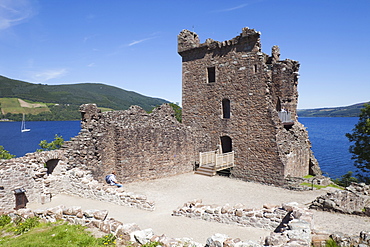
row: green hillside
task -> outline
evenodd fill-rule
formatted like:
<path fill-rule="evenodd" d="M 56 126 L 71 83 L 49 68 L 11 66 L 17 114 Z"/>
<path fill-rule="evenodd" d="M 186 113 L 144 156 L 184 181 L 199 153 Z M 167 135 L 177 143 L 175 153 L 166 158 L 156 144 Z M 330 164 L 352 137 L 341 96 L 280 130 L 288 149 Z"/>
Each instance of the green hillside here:
<path fill-rule="evenodd" d="M 299 117 L 358 117 L 361 111 L 361 109 L 366 102 L 365 103 L 361 103 L 343 107 L 323 108 L 310 109 L 306 109 L 298 110 L 297 113 Z"/>
<path fill-rule="evenodd" d="M 36 84 L 15 80 L 0 76 L 0 118 L 6 118 L 17 121 L 21 117 L 22 113 L 29 114 L 34 114 L 27 117 L 28 120 L 42 121 L 43 120 L 74 120 L 79 119 L 78 107 L 83 104 L 90 103 L 95 103 L 98 107 L 119 110 L 123 110 L 127 109 L 132 105 L 137 105 L 143 108 L 144 110 L 149 111 L 154 107 L 169 102 L 162 99 L 148 97 L 131 91 L 127 91 L 116 87 L 98 83 L 85 83 L 65 85 L 52 85 Z M 38 102 L 45 107 L 45 103 L 49 109 L 45 110 L 40 107 L 22 107 L 17 104 L 18 99 L 31 103 Z M 14 105 L 13 109 L 9 106 Z"/>
<path fill-rule="evenodd" d="M 127 109 L 132 105 L 138 105 L 149 112 L 153 107 L 169 102 L 162 99 L 149 97 L 133 92 L 124 90 L 116 87 L 98 83 L 85 83 L 65 85 L 52 85 L 36 84 L 15 80 L 0 76 L 0 98 L 19 98 L 32 101 L 48 103 L 69 104 L 79 105 L 87 103 L 95 103 L 99 106 L 119 110 Z"/>

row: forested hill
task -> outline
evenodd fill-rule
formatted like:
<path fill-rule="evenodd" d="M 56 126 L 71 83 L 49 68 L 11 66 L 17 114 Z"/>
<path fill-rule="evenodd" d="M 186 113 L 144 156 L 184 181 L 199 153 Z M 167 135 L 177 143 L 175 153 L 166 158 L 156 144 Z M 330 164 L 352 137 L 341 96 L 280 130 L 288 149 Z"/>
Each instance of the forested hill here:
<path fill-rule="evenodd" d="M 361 109 L 366 102 L 364 103 L 360 103 L 348 106 L 342 107 L 325 108 L 307 109 L 302 109 L 297 111 L 298 116 L 301 117 L 358 117 L 361 111 Z"/>
<path fill-rule="evenodd" d="M 78 105 L 89 103 L 95 103 L 100 107 L 110 108 L 116 110 L 123 110 L 127 109 L 132 105 L 138 105 L 149 112 L 153 107 L 169 102 L 162 99 L 149 97 L 133 92 L 124 90 L 116 87 L 98 83 L 86 83 L 63 85 L 53 85 L 35 84 L 17 80 L 15 80 L 0 76 L 0 98 L 18 98 L 35 102 Z"/>

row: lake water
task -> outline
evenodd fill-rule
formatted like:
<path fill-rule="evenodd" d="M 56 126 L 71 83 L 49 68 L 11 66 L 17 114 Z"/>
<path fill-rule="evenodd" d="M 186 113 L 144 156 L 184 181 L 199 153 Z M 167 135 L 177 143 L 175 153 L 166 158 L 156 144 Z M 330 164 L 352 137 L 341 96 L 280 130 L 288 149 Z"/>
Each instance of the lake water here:
<path fill-rule="evenodd" d="M 356 171 L 353 160 L 351 160 L 352 155 L 349 151 L 350 143 L 345 135 L 346 133 L 350 133 L 358 121 L 359 118 L 355 117 L 339 117 L 335 118 L 325 117 L 321 117 L 303 118 L 303 117 L 298 120 L 307 127 L 308 132 L 314 154 L 324 174 L 329 176 L 332 178 L 337 178 L 349 171 Z"/>
<path fill-rule="evenodd" d="M 38 144 L 39 144 L 41 140 L 45 140 L 49 142 L 53 141 L 56 134 L 63 137 L 66 141 L 73 137 L 77 135 L 80 130 L 80 121 L 31 121 L 26 123 L 26 128 L 31 129 L 31 131 L 22 133 L 20 130 L 21 126 L 21 122 L 0 122 L 0 144 L 6 150 L 10 153 L 19 157 L 24 155 L 28 153 L 36 152 L 35 151 L 40 148 Z"/>
<path fill-rule="evenodd" d="M 351 132 L 359 118 L 346 118 L 299 118 L 299 121 L 304 124 L 307 128 L 312 145 L 312 149 L 319 163 L 323 173 L 333 178 L 337 178 L 351 170 L 352 171 L 356 170 L 351 159 L 351 155 L 348 150 L 350 144 L 345 136 L 345 133 Z M 31 129 L 31 131 L 22 133 L 20 131 L 21 122 L 0 122 L 0 144 L 8 151 L 18 157 L 22 156 L 27 153 L 33 152 L 40 147 L 38 145 L 41 140 L 53 141 L 55 134 L 61 135 L 65 141 L 77 135 L 80 130 L 80 121 L 42 121 L 40 122 L 28 122 L 26 127 Z"/>

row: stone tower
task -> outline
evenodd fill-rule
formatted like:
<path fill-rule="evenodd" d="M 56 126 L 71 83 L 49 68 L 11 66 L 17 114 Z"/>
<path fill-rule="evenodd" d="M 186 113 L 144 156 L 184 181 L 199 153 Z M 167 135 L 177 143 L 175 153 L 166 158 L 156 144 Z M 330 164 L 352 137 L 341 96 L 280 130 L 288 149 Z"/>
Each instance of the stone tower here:
<path fill-rule="evenodd" d="M 308 135 L 304 127 L 298 122 L 296 113 L 298 94 L 297 90 L 299 63 L 291 59 L 280 60 L 280 49 L 276 46 L 272 47 L 272 52 L 271 56 L 261 52 L 260 33 L 253 29 L 243 28 L 241 34 L 233 39 L 221 42 L 207 39 L 204 44 L 200 42 L 197 34 L 184 29 L 178 36 L 178 52 L 182 58 L 182 91 L 183 123 L 197 129 L 197 137 L 201 144 L 197 148 L 201 152 L 219 149 L 223 152 L 235 151 L 235 165 L 231 173 L 233 177 L 248 180 L 277 184 L 283 184 L 287 177 L 301 177 L 310 174 L 310 167 L 317 165 L 312 153 Z"/>

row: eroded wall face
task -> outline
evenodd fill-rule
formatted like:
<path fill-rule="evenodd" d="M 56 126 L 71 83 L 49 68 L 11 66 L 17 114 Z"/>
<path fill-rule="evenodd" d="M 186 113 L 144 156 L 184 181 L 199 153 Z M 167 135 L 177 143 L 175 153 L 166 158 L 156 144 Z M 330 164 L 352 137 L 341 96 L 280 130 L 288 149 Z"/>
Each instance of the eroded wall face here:
<path fill-rule="evenodd" d="M 259 33 L 249 29 L 243 29 L 243 33 L 229 41 L 221 42 L 214 41 L 209 39 L 204 44 L 199 44 L 197 37 L 194 33 L 185 30 L 179 34 L 178 51 L 182 58 L 183 103 L 183 123 L 200 129 L 198 138 L 205 139 L 201 135 L 208 136 L 208 142 L 201 146 L 198 151 L 209 151 L 217 149 L 221 136 L 229 136 L 232 140 L 232 146 L 235 153 L 235 166 L 232 171 L 233 177 L 267 183 L 282 184 L 286 175 L 307 175 L 309 162 L 310 146 L 306 136 L 295 133 L 303 130 L 298 128 L 286 129 L 278 116 L 278 111 L 285 110 L 291 112 L 292 120 L 296 122 L 297 92 L 297 86 L 299 63 L 292 60 L 279 61 L 279 51 L 277 47 L 273 47 L 272 57 L 261 52 L 260 47 Z M 224 98 L 230 101 L 230 117 L 225 117 L 223 103 Z M 286 154 L 279 144 L 283 142 L 290 148 Z M 215 68 L 215 79 L 211 81 L 209 74 L 212 70 L 208 68 Z M 192 38 L 187 40 L 186 36 Z"/>
<path fill-rule="evenodd" d="M 96 179 L 102 179 L 114 169 L 117 173 L 117 177 L 120 182 L 128 182 L 165 177 L 192 171 L 198 154 L 195 151 L 197 146 L 192 129 L 178 122 L 175 118 L 172 108 L 168 105 L 162 105 L 149 114 L 139 107 L 133 106 L 128 110 L 99 113 L 97 108 L 90 105 L 84 105 L 82 111 L 85 112 L 82 127 L 81 133 L 68 144 L 70 157 L 69 164 L 82 164 L 87 169 L 92 171 L 93 175 Z M 89 113 L 96 110 L 96 114 Z"/>

